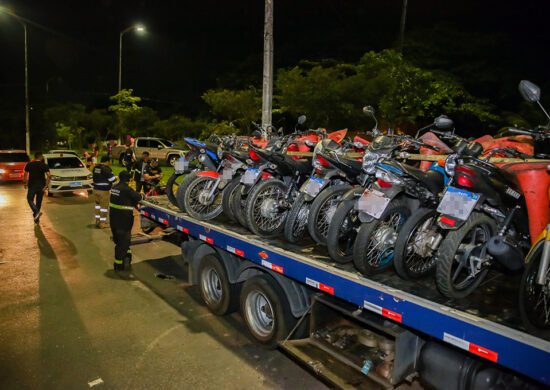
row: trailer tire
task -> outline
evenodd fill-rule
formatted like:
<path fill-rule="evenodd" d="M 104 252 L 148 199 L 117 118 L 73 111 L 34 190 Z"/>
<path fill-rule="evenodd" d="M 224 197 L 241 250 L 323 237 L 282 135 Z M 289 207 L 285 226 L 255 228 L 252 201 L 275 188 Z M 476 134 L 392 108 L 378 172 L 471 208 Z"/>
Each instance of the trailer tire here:
<path fill-rule="evenodd" d="M 206 304 L 210 311 L 219 316 L 222 316 L 233 312 L 237 310 L 239 302 L 239 294 L 242 283 L 234 284 L 230 283 L 226 269 L 219 257 L 213 254 L 207 254 L 200 262 L 198 272 L 201 297 Z"/>
<path fill-rule="evenodd" d="M 254 339 L 263 346 L 267 348 L 272 349 L 276 347 L 278 342 L 285 339 L 292 329 L 296 320 L 291 314 L 289 304 L 285 294 L 276 281 L 270 275 L 264 274 L 255 276 L 247 280 L 244 284 L 241 292 L 240 299 L 241 313 L 249 331 Z"/>

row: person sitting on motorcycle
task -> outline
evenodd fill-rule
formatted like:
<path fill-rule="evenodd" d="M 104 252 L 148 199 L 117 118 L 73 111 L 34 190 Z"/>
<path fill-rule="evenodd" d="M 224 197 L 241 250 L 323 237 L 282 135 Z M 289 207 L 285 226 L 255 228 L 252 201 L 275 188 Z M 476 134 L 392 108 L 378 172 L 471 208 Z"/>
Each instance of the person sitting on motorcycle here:
<path fill-rule="evenodd" d="M 143 187 L 144 187 L 144 193 L 149 193 L 151 189 L 155 187 L 159 184 L 160 180 L 163 176 L 161 168 L 159 166 L 157 159 L 151 159 L 144 169 L 143 174 L 144 179 L 145 179 Z"/>

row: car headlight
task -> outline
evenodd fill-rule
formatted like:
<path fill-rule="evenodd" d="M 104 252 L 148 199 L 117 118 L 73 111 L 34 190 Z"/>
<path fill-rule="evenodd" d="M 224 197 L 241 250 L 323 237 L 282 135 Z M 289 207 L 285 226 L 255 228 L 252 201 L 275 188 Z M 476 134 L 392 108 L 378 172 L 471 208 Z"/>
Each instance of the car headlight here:
<path fill-rule="evenodd" d="M 454 175 L 458 157 L 456 154 L 451 154 L 453 155 L 449 155 L 445 161 L 444 169 L 446 173 L 449 177 L 453 177 Z"/>
<path fill-rule="evenodd" d="M 0 174 L 4 174 L 5 172 L 5 170 L 4 169 L 0 169 Z"/>
<path fill-rule="evenodd" d="M 375 173 L 376 169 L 375 165 L 378 160 L 381 156 L 379 154 L 370 152 L 366 152 L 363 157 L 362 168 L 364 172 L 371 175 Z"/>
<path fill-rule="evenodd" d="M 87 180 L 91 180 L 93 178 L 93 174 L 88 174 L 86 177 Z"/>
<path fill-rule="evenodd" d="M 61 176 L 53 175 L 51 175 L 51 180 L 55 181 L 59 181 L 62 180 Z"/>

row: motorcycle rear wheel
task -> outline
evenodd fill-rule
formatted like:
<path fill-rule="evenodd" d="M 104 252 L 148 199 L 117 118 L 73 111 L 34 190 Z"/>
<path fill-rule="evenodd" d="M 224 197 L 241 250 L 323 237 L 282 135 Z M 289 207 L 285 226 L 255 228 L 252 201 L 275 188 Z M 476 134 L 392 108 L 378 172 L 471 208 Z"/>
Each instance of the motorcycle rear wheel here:
<path fill-rule="evenodd" d="M 233 198 L 240 184 L 241 175 L 236 175 L 238 176 L 234 177 L 224 189 L 222 195 L 222 208 L 225 215 L 232 221 L 237 223 L 237 219 L 233 210 L 232 203 Z"/>
<path fill-rule="evenodd" d="M 239 184 L 241 185 L 237 185 L 231 200 L 231 208 L 235 218 L 238 223 L 243 227 L 248 228 L 248 224 L 246 218 L 246 206 L 248 195 L 252 189 L 248 189 L 248 194 L 243 194 L 244 190 L 248 188 L 243 184 Z"/>
<path fill-rule="evenodd" d="M 316 197 L 311 206 L 307 227 L 310 235 L 316 242 L 322 245 L 327 245 L 327 237 L 330 224 L 341 198 L 351 187 L 349 184 L 339 184 L 337 185 L 333 185 L 325 189 Z"/>
<path fill-rule="evenodd" d="M 306 201 L 304 195 L 300 194 L 294 203 L 288 215 L 285 223 L 284 232 L 285 239 L 291 243 L 295 243 L 303 239 L 307 230 L 306 228 L 309 214 L 309 210 L 311 203 Z"/>
<path fill-rule="evenodd" d="M 480 270 L 473 276 L 469 271 L 464 280 L 458 281 L 461 271 L 465 268 L 468 269 L 469 263 L 464 267 L 464 263 L 468 261 L 472 255 L 479 257 L 483 248 L 483 244 L 487 242 L 496 232 L 496 224 L 494 220 L 487 215 L 477 212 L 473 212 L 468 219 L 460 228 L 449 232 L 441 244 L 436 255 L 436 283 L 439 290 L 442 294 L 448 298 L 463 298 L 471 294 L 481 284 L 489 270 L 488 266 Z M 457 259 L 459 255 L 466 256 L 461 258 Z"/>
<path fill-rule="evenodd" d="M 261 182 L 252 188 L 247 200 L 246 209 L 246 217 L 249 230 L 256 235 L 267 237 L 274 236 L 280 234 L 284 228 L 288 209 L 281 209 L 281 202 L 285 202 L 287 187 L 282 181 L 274 179 L 270 179 Z"/>
<path fill-rule="evenodd" d="M 191 217 L 201 221 L 213 219 L 223 212 L 222 205 L 222 192 L 217 188 L 215 189 L 211 199 L 203 199 L 206 194 L 216 182 L 216 179 L 208 176 L 197 176 L 188 186 L 185 191 L 184 200 L 185 210 Z"/>
<path fill-rule="evenodd" d="M 350 199 L 342 201 L 336 210 L 329 227 L 327 238 L 327 247 L 330 257 L 336 262 L 342 264 L 351 262 L 353 259 L 353 251 L 358 231 L 361 225 L 357 212 L 354 208 L 357 199 Z"/>

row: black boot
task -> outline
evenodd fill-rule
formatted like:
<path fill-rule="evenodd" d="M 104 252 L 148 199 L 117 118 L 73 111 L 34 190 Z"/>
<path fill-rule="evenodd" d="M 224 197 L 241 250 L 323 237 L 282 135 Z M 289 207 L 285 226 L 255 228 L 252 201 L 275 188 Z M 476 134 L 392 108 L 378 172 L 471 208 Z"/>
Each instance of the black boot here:
<path fill-rule="evenodd" d="M 124 269 L 124 263 L 120 264 L 118 264 L 115 260 L 114 265 L 114 271 L 123 271 Z"/>
<path fill-rule="evenodd" d="M 131 269 L 131 260 L 132 262 L 131 254 L 127 254 L 124 259 L 123 262 L 123 269 L 126 271 L 130 271 Z"/>

